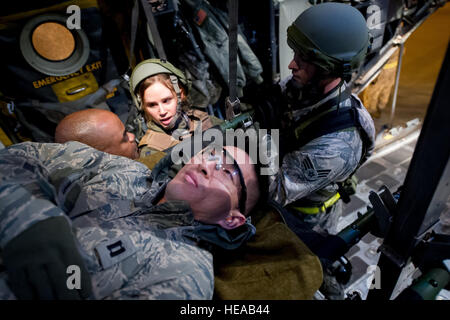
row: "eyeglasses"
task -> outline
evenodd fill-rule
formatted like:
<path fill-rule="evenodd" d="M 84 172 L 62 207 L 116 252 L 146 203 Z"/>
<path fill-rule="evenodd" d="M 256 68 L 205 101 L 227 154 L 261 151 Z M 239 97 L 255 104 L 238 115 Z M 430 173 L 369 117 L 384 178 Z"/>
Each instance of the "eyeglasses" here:
<path fill-rule="evenodd" d="M 247 195 L 247 191 L 245 183 L 241 169 L 236 161 L 225 148 L 220 146 L 214 145 L 210 145 L 202 151 L 202 156 L 208 161 L 216 161 L 215 169 L 222 172 L 224 174 L 229 176 L 233 180 L 234 175 L 238 175 L 241 187 L 241 195 L 239 201 L 239 208 L 241 213 L 245 214 L 245 207 Z M 219 151 L 219 154 L 216 152 Z"/>

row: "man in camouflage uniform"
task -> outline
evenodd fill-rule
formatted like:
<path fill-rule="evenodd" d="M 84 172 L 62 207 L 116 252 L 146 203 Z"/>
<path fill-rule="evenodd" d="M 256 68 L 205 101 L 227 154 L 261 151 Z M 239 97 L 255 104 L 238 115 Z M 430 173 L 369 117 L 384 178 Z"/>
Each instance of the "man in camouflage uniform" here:
<path fill-rule="evenodd" d="M 63 144 L 46 144 L 25 142 L 0 151 L 0 238 L 1 256 L 7 272 L 0 275 L 0 294 L 2 299 L 15 298 L 8 285 L 19 298 L 75 299 L 80 297 L 98 299 L 211 299 L 214 287 L 212 257 L 208 249 L 214 246 L 230 249 L 238 247 L 256 231 L 245 217 L 255 204 L 258 197 L 256 174 L 250 162 L 229 165 L 225 160 L 226 151 L 220 156 L 208 157 L 209 153 L 197 156 L 198 162 L 189 163 L 173 177 L 170 170 L 170 157 L 166 158 L 152 171 L 140 163 L 127 158 L 104 153 L 78 142 L 70 142 Z M 81 286 L 72 290 L 65 286 L 69 276 L 65 269 L 73 264 L 90 274 L 90 278 L 82 276 Z M 68 257 L 65 250 L 73 241 L 81 256 L 81 260 Z M 232 147 L 224 148 L 242 158 L 248 159 L 248 154 Z M 50 251 L 61 259 L 45 260 L 46 253 Z M 53 275 L 60 273 L 58 278 L 47 277 L 53 268 Z M 252 191 L 244 196 L 245 185 Z M 58 235 L 62 241 L 54 243 Z"/>
<path fill-rule="evenodd" d="M 353 71 L 357 70 L 365 57 L 369 41 L 369 36 L 364 17 L 353 7 L 339 3 L 323 3 L 309 8 L 303 12 L 287 30 L 289 46 L 294 50 L 295 55 L 288 68 L 292 70 L 292 75 L 280 84 L 287 103 L 281 111 L 280 135 L 282 160 L 280 169 L 277 174 L 271 177 L 269 191 L 272 199 L 289 209 L 288 224 L 295 225 L 298 220 L 317 231 L 335 234 L 338 220 L 342 207 L 337 183 L 345 181 L 372 152 L 375 133 L 373 121 L 359 99 L 349 92 L 349 81 Z M 331 132 L 326 132 L 329 123 L 316 124 L 326 117 L 332 115 L 337 119 L 339 112 L 353 112 L 354 125 L 339 128 Z"/>
<path fill-rule="evenodd" d="M 126 131 L 124 124 L 116 114 L 107 110 L 92 108 L 74 112 L 62 119 L 58 124 L 55 130 L 55 135 L 54 139 L 56 143 L 64 143 L 68 141 L 78 141 L 99 150 L 109 153 L 135 159 L 139 157 L 138 149 L 134 134 Z"/>

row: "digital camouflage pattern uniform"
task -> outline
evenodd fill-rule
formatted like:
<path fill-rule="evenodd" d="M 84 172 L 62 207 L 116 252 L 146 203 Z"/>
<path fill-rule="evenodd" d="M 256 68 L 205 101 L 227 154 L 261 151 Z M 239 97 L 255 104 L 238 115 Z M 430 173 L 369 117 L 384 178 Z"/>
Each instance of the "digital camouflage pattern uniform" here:
<path fill-rule="evenodd" d="M 213 245 L 230 249 L 236 248 L 254 233 L 254 228 L 248 221 L 238 234 L 231 235 L 223 229 L 213 225 L 206 225 L 195 221 L 187 203 L 179 201 L 156 204 L 169 180 L 169 166 L 164 161 L 152 172 L 141 163 L 125 158 L 104 153 L 77 142 L 69 142 L 65 144 L 46 144 L 27 142 L 9 147 L 0 151 L 0 245 L 2 249 L 13 238 L 32 225 L 50 217 L 65 216 L 71 220 L 72 228 L 91 278 L 95 299 L 211 299 L 214 287 L 212 257 L 207 248 Z M 4 272 L 0 277 L 0 295 L 2 299 L 14 298 L 5 281 L 7 276 Z M 116 255 L 112 255 L 112 250 L 116 250 Z"/>
<path fill-rule="evenodd" d="M 287 206 L 299 200 L 305 203 L 322 203 L 335 195 L 338 189 L 336 182 L 343 181 L 349 177 L 359 165 L 362 155 L 363 143 L 357 128 L 347 129 L 324 135 L 311 141 L 298 149 L 286 154 L 280 163 L 280 169 L 277 174 L 271 177 L 269 189 L 271 198 L 282 205 Z M 292 211 L 292 214 L 298 215 L 317 232 L 325 230 L 332 234 L 337 233 L 336 226 L 343 207 L 340 200 L 335 205 L 328 209 L 329 212 L 314 214 L 308 214 Z M 293 131 L 298 124 L 306 115 L 322 105 L 327 101 L 335 97 L 345 90 L 346 85 L 344 81 L 340 89 L 333 90 L 317 103 L 299 108 L 293 107 L 282 114 L 283 120 L 289 119 L 285 129 L 289 135 L 293 135 Z M 375 130 L 373 120 L 358 98 L 354 96 L 361 108 L 357 108 L 360 121 L 363 129 L 371 140 L 371 145 L 367 147 L 368 152 L 365 157 L 369 156 L 372 151 L 375 138 Z M 293 81 L 289 76 L 281 85 L 284 94 L 288 95 L 287 89 L 289 81 Z M 351 98 L 347 98 L 340 103 L 340 107 L 351 106 Z"/>

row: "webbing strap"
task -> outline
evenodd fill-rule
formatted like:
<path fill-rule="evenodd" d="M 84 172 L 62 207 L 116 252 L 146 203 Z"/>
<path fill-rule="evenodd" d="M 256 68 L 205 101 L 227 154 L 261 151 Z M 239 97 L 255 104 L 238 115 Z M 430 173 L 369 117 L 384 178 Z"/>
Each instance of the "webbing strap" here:
<path fill-rule="evenodd" d="M 143 9 L 151 32 L 158 55 L 160 59 L 167 60 L 163 45 L 156 23 L 151 7 L 147 1 L 148 0 L 140 0 Z"/>
<path fill-rule="evenodd" d="M 226 100 L 226 118 L 229 122 L 237 115 L 241 114 L 240 107 L 240 102 L 237 96 L 237 90 L 236 86 L 237 78 L 237 54 L 238 46 L 237 42 L 238 20 L 238 0 L 228 0 L 228 15 L 229 19 L 228 23 L 229 35 L 229 96 Z"/>
<path fill-rule="evenodd" d="M 335 204 L 340 198 L 340 194 L 336 192 L 336 194 L 327 200 L 321 205 L 320 206 L 308 207 L 304 207 L 290 206 L 290 208 L 305 214 L 315 214 L 322 213 L 326 212 L 326 208 L 327 209 Z"/>
<path fill-rule="evenodd" d="M 337 110 L 337 107 L 335 106 L 331 108 L 310 118 L 306 121 L 303 121 L 300 125 L 296 127 L 294 131 L 295 137 L 299 140 L 300 140 L 305 129 L 309 127 L 311 125 L 316 121 L 320 119 L 327 114 L 335 110 Z"/>
<path fill-rule="evenodd" d="M 230 101 L 233 102 L 236 100 L 237 96 L 236 84 L 237 78 L 237 35 L 238 13 L 238 0 L 228 0 L 229 8 L 229 55 L 229 93 Z"/>
<path fill-rule="evenodd" d="M 296 139 L 295 148 L 301 147 L 310 141 L 323 135 L 324 135 L 358 125 L 356 113 L 353 105 L 349 107 L 339 107 L 339 103 L 351 97 L 351 91 L 348 86 L 344 91 L 335 97 L 327 101 L 322 105 L 302 119 L 300 123 L 295 127 L 294 132 Z"/>
<path fill-rule="evenodd" d="M 133 7 L 131 17 L 131 31 L 130 29 L 131 35 L 130 43 L 129 56 L 129 63 L 131 69 L 133 67 L 135 63 L 134 58 L 134 51 L 136 38 L 138 22 L 139 18 L 139 4 L 138 0 L 136 0 Z"/>
<path fill-rule="evenodd" d="M 177 96 L 179 102 L 180 100 L 181 102 L 181 90 L 178 84 L 178 79 L 175 75 L 171 74 L 169 76 L 172 84 Z"/>
<path fill-rule="evenodd" d="M 359 128 L 359 124 L 357 121 L 356 109 L 355 111 L 352 107 L 346 107 L 338 109 L 334 107 L 330 110 L 329 110 L 319 115 L 317 119 L 313 119 L 316 121 L 310 123 L 307 127 L 302 130 L 296 130 L 301 128 L 296 128 L 295 132 L 299 145 L 302 146 L 311 141 L 319 137 L 335 132 L 353 127 Z"/>

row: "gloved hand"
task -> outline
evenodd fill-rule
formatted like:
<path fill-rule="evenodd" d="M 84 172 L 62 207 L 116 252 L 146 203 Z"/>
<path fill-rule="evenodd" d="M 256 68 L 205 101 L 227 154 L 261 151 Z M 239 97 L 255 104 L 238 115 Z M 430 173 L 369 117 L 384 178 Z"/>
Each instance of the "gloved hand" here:
<path fill-rule="evenodd" d="M 75 244 L 74 237 L 68 222 L 64 217 L 53 217 L 42 221 L 38 222 L 11 240 L 4 248 L 2 255 L 4 264 L 8 274 L 9 286 L 18 299 L 29 300 L 33 299 L 54 300 L 76 300 L 88 298 L 92 294 L 91 280 L 80 254 Z M 67 274 L 67 269 L 71 264 L 80 267 L 80 289 L 69 289 L 67 283 L 68 278 L 75 274 L 73 271 Z"/>

